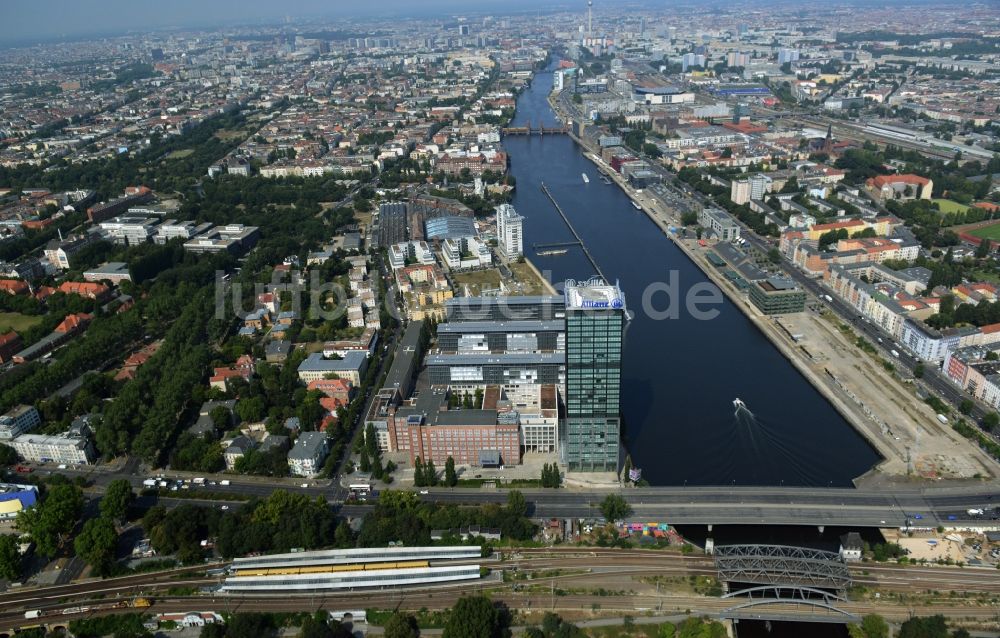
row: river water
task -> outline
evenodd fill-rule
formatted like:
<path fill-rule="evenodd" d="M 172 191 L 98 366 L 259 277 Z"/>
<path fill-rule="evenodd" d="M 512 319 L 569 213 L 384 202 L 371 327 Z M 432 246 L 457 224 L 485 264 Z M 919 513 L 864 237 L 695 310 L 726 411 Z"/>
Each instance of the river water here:
<path fill-rule="evenodd" d="M 572 246 L 564 256 L 538 256 L 531 244 L 573 240 L 571 233 L 539 186 L 544 181 L 608 278 L 619 282 L 634 316 L 625 333 L 622 403 L 625 448 L 652 485 L 704 484 L 845 486 L 879 461 L 876 452 L 727 298 L 719 305 L 717 318 L 700 321 L 682 308 L 678 319 L 656 320 L 642 311 L 642 296 L 649 286 L 677 276 L 680 306 L 690 287 L 709 280 L 642 211 L 636 210 L 619 186 L 602 184 L 596 166 L 580 153 L 580 147 L 567 136 L 509 136 L 504 140 L 517 186 L 513 204 L 524 217 L 525 253 L 557 286 L 568 278 L 585 280 L 596 273 L 580 249 Z M 536 74 L 532 86 L 519 97 L 514 125 L 559 123 L 546 99 L 552 85 L 552 72 Z M 734 415 L 733 399 L 743 399 L 753 414 Z M 662 293 L 653 299 L 663 309 L 670 297 Z M 581 174 L 587 173 L 591 182 L 584 184 Z"/>

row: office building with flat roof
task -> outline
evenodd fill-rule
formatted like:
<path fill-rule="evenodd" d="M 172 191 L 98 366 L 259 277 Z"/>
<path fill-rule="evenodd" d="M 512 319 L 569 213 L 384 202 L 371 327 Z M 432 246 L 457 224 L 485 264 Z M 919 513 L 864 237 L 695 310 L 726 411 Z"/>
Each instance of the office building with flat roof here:
<path fill-rule="evenodd" d="M 0 417 L 0 440 L 10 440 L 32 430 L 41 423 L 41 418 L 39 412 L 34 406 L 28 405 L 20 405 L 13 408 Z"/>
<path fill-rule="evenodd" d="M 564 383 L 566 355 L 561 352 L 537 352 L 519 353 L 478 354 L 436 354 L 428 356 L 425 361 L 429 380 L 432 385 L 465 385 L 551 383 Z"/>
<path fill-rule="evenodd" d="M 563 296 L 489 296 L 487 297 L 459 297 L 445 301 L 445 313 L 447 322 L 544 320 L 561 319 L 566 315 Z"/>
<path fill-rule="evenodd" d="M 13 439 L 10 444 L 21 458 L 27 461 L 73 464 L 91 464 L 96 458 L 96 453 L 88 435 L 84 434 L 75 434 L 71 432 L 55 435 L 23 434 Z"/>
<path fill-rule="evenodd" d="M 306 383 L 326 378 L 336 378 L 348 380 L 355 385 L 360 385 L 362 377 L 367 369 L 368 359 L 366 352 L 360 351 L 350 351 L 343 358 L 329 359 L 324 358 L 322 353 L 314 353 L 301 362 L 297 370 L 300 380 Z"/>
<path fill-rule="evenodd" d="M 195 253 L 207 253 L 228 252 L 235 255 L 241 254 L 251 249 L 256 243 L 259 237 L 259 227 L 245 226 L 241 224 L 230 224 L 225 226 L 212 228 L 184 243 L 184 250 Z"/>
<path fill-rule="evenodd" d="M 617 472 L 619 455 L 620 421 L 621 352 L 625 317 L 625 299 L 617 284 L 611 285 L 598 278 L 585 282 L 567 281 L 565 287 L 566 329 L 566 416 L 563 455 L 570 471 Z"/>
<path fill-rule="evenodd" d="M 478 321 L 441 323 L 437 327 L 437 346 L 440 353 L 477 354 L 495 352 L 548 352 L 565 351 L 565 320 L 526 320 L 524 321 Z"/>
<path fill-rule="evenodd" d="M 797 286 L 793 280 L 776 277 L 772 277 L 767 279 L 755 281 L 749 286 L 749 299 L 761 312 L 767 315 L 789 314 L 804 311 L 806 296 L 805 291 Z"/>

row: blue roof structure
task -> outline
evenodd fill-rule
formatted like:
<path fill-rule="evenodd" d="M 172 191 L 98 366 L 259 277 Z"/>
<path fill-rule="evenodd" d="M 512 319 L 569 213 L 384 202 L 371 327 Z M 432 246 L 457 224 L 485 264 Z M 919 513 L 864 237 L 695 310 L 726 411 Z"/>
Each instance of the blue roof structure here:
<path fill-rule="evenodd" d="M 466 217 L 450 216 L 442 216 L 430 219 L 425 222 L 425 233 L 427 240 L 446 239 L 454 239 L 462 237 L 477 236 L 474 220 Z"/>

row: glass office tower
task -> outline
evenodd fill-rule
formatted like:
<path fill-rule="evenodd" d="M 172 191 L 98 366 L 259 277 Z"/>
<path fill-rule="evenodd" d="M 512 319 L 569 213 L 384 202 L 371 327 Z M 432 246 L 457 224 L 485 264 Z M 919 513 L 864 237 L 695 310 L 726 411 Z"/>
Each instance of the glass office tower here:
<path fill-rule="evenodd" d="M 565 458 L 569 471 L 617 472 L 619 456 L 620 418 L 621 355 L 625 308 L 624 298 L 619 287 L 596 278 L 584 283 L 567 280 L 564 293 L 566 317 L 566 389 Z"/>

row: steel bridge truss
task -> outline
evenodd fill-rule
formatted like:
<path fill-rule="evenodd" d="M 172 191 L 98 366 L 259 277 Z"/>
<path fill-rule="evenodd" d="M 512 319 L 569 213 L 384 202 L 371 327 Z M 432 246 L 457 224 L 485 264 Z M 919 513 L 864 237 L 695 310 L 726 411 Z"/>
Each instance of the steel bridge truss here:
<path fill-rule="evenodd" d="M 846 566 L 838 554 L 816 549 L 777 545 L 752 545 L 724 545 L 715 547 L 714 558 L 720 581 L 724 583 L 739 583 L 757 586 L 777 586 L 781 589 L 799 589 L 803 591 L 824 589 L 842 592 L 851 586 L 851 578 Z"/>

